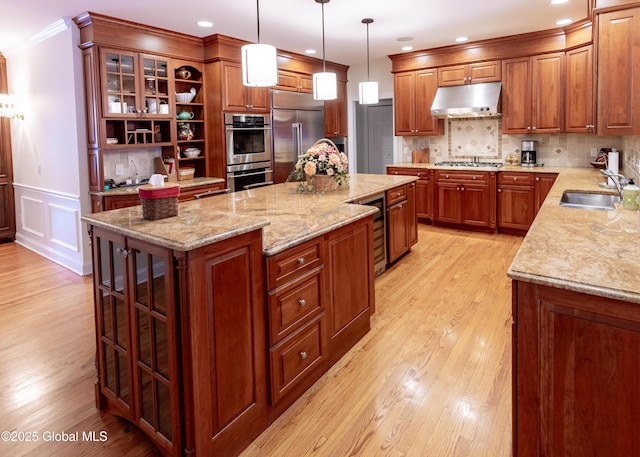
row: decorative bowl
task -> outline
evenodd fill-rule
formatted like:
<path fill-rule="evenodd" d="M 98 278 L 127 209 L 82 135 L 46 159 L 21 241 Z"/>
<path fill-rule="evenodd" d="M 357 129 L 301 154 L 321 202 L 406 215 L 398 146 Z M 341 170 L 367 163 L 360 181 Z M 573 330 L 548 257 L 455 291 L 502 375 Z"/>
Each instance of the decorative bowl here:
<path fill-rule="evenodd" d="M 195 97 L 195 93 L 186 92 L 184 93 L 176 93 L 176 101 L 179 103 L 190 103 L 193 99 Z"/>
<path fill-rule="evenodd" d="M 189 158 L 193 158 L 199 156 L 201 152 L 201 150 L 197 148 L 186 148 L 183 152 L 184 156 Z"/>
<path fill-rule="evenodd" d="M 590 163 L 594 168 L 598 169 L 602 169 L 606 168 L 607 164 L 606 161 L 591 161 Z"/>

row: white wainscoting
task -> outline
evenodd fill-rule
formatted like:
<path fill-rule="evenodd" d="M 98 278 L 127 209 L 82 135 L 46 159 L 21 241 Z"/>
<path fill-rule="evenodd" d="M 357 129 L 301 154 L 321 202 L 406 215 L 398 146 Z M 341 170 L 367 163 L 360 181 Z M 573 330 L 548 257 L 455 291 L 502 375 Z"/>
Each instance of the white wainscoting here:
<path fill-rule="evenodd" d="M 37 253 L 81 275 L 91 274 L 91 268 L 89 240 L 81 220 L 81 204 L 79 196 L 62 193 L 20 184 L 14 183 L 17 225 L 16 242 Z"/>

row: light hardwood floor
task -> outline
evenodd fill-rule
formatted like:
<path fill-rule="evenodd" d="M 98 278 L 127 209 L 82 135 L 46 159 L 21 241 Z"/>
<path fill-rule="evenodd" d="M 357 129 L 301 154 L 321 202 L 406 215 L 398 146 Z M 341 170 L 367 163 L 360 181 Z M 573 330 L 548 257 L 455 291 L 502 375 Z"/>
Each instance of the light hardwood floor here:
<path fill-rule="evenodd" d="M 372 319 L 372 330 L 245 451 L 241 457 L 361 456 L 504 457 L 511 456 L 511 285 L 505 273 L 520 244 L 522 237 L 484 234 L 437 228 L 420 224 L 418 246 L 376 281 L 376 314 Z M 159 454 L 142 434 L 121 420 L 97 411 L 94 405 L 94 332 L 91 279 L 80 277 L 13 243 L 0 244 L 0 431 L 38 432 L 38 442 L 0 442 L 0 455 L 23 456 L 154 456 Z M 107 432 L 106 442 L 43 442 L 46 432 L 76 432 Z"/>

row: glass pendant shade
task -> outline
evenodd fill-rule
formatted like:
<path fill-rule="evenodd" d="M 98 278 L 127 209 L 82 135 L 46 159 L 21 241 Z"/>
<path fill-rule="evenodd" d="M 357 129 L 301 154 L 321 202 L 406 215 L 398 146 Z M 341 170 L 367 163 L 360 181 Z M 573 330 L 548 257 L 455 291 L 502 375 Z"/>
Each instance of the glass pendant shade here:
<path fill-rule="evenodd" d="M 313 74 L 313 92 L 315 100 L 333 100 L 337 98 L 337 83 L 336 74 L 331 72 L 321 72 Z"/>
<path fill-rule="evenodd" d="M 266 44 L 250 44 L 241 47 L 242 63 L 243 83 L 245 86 L 262 87 L 271 86 L 277 84 L 277 64 L 276 49 L 274 46 Z"/>
<path fill-rule="evenodd" d="M 375 104 L 379 102 L 378 91 L 378 83 L 374 81 L 369 81 L 365 82 L 359 82 L 359 104 Z"/>

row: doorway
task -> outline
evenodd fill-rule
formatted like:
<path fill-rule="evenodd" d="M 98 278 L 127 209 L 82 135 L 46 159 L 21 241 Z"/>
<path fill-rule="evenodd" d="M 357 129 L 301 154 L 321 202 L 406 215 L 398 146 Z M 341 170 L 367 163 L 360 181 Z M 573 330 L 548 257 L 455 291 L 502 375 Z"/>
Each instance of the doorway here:
<path fill-rule="evenodd" d="M 386 174 L 386 165 L 393 163 L 393 112 L 392 99 L 380 99 L 378 104 L 362 105 L 356 102 L 356 141 L 357 173 Z"/>

